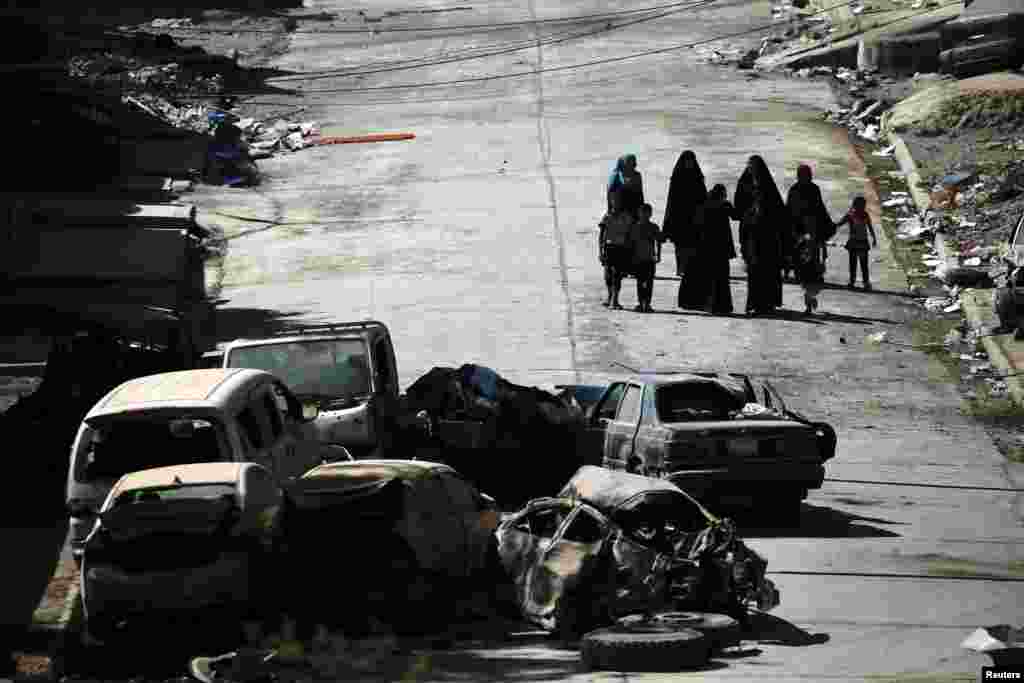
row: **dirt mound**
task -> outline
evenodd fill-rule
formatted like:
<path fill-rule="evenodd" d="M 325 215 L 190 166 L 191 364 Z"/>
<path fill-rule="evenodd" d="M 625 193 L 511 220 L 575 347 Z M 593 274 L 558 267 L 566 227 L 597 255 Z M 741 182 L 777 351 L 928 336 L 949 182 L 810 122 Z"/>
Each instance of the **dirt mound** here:
<path fill-rule="evenodd" d="M 942 82 L 921 91 L 897 104 L 886 116 L 883 125 L 885 129 L 901 132 L 910 130 L 924 134 L 932 133 L 939 134 L 966 128 L 991 128 L 1024 130 L 1024 76 L 1011 73 L 994 73 L 960 81 Z"/>

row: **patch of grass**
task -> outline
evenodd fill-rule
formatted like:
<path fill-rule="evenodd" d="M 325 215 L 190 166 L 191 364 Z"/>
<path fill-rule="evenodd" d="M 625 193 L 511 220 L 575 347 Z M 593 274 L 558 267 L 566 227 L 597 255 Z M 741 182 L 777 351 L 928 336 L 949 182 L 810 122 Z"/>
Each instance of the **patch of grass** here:
<path fill-rule="evenodd" d="M 997 566 L 991 566 L 967 560 L 952 558 L 945 558 L 929 562 L 927 566 L 927 573 L 932 575 L 951 576 L 999 575 L 1006 574 L 1016 576 L 1024 575 L 1024 562 L 1014 561 L 1007 563 L 1005 570 Z"/>

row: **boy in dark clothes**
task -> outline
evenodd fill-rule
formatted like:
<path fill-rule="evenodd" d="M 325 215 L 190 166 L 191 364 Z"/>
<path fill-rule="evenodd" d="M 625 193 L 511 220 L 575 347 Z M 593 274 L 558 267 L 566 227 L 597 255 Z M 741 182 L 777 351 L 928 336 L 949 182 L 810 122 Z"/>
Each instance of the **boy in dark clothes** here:
<path fill-rule="evenodd" d="M 849 253 L 849 288 L 854 288 L 857 271 L 857 265 L 859 261 L 865 291 L 870 291 L 872 287 L 869 280 L 868 261 L 868 254 L 871 246 L 877 247 L 877 238 L 869 216 L 866 211 L 866 199 L 862 196 L 856 196 L 849 211 L 836 225 L 837 229 L 845 224 L 849 225 L 849 235 L 845 247 Z M 868 240 L 869 233 L 871 238 L 871 245 Z"/>
<path fill-rule="evenodd" d="M 639 220 L 633 224 L 630 233 L 630 241 L 633 271 L 636 281 L 638 304 L 634 310 L 638 312 L 652 312 L 651 303 L 656 263 L 660 261 L 660 248 L 662 237 L 659 227 L 650 220 L 652 213 L 652 208 L 650 204 L 644 203 L 639 210 Z"/>
<path fill-rule="evenodd" d="M 635 215 L 622 209 L 622 192 L 613 192 L 610 196 L 612 210 L 599 222 L 599 242 L 601 262 L 605 269 L 605 280 L 608 296 L 603 306 L 618 309 L 622 308 L 619 299 L 622 279 L 630 267 L 631 255 L 629 244 L 630 233 L 635 219 Z"/>

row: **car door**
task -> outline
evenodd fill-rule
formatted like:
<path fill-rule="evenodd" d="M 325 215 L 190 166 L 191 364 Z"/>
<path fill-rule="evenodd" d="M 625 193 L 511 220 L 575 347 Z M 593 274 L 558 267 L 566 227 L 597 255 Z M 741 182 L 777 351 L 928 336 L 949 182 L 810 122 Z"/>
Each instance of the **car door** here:
<path fill-rule="evenodd" d="M 237 425 L 242 447 L 241 460 L 258 463 L 279 478 L 278 469 L 272 452 L 269 447 L 272 441 L 271 436 L 270 418 L 261 393 L 257 390 L 251 394 L 242 407 L 234 416 Z"/>
<path fill-rule="evenodd" d="M 579 504 L 562 523 L 552 539 L 539 548 L 537 560 L 529 567 L 524 586 L 524 611 L 547 626 L 552 628 L 557 605 L 567 586 L 575 585 L 578 581 L 588 582 L 599 579 L 589 573 L 607 535 L 608 523 L 602 515 L 588 506 Z"/>
<path fill-rule="evenodd" d="M 518 604 L 526 611 L 532 603 L 530 599 L 531 588 L 530 579 L 536 573 L 534 567 L 540 561 L 543 552 L 552 541 L 564 522 L 569 516 L 573 508 L 572 502 L 549 499 L 532 503 L 524 510 L 502 525 L 499 534 L 499 553 L 504 567 L 515 583 Z"/>
<path fill-rule="evenodd" d="M 583 440 L 584 450 L 583 464 L 613 467 L 605 458 L 606 454 L 607 427 L 614 418 L 620 401 L 625 390 L 626 384 L 621 382 L 610 385 L 604 394 L 594 406 L 589 416 Z"/>
<path fill-rule="evenodd" d="M 630 382 L 626 387 L 614 418 L 607 426 L 605 442 L 605 462 L 613 463 L 612 468 L 633 472 L 638 471 L 639 467 L 634 458 L 634 444 L 641 412 L 641 404 L 643 393 L 643 386 Z"/>

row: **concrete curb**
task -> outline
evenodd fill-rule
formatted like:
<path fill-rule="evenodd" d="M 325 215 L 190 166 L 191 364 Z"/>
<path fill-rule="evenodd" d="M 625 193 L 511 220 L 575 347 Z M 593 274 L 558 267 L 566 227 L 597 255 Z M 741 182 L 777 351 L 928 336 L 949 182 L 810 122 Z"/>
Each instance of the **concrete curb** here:
<path fill-rule="evenodd" d="M 890 133 L 887 138 L 895 147 L 894 152 L 901 169 L 906 176 L 910 194 L 919 213 L 923 216 L 928 210 L 931 200 L 929 193 L 919 187 L 920 177 L 916 164 L 905 142 L 898 135 Z M 983 331 L 987 323 L 991 323 L 991 315 L 986 315 L 985 311 L 992 311 L 992 294 L 987 290 L 979 290 L 967 289 L 960 297 L 962 311 L 972 329 Z M 1007 375 L 1021 371 L 1022 368 L 1016 365 L 994 337 L 984 336 L 980 340 L 994 367 Z M 959 260 L 950 250 L 943 233 L 937 233 L 934 238 L 934 247 L 939 257 L 949 267 L 959 266 Z M 1017 404 L 1024 409 L 1024 375 L 1005 377 L 1008 391 Z"/>

